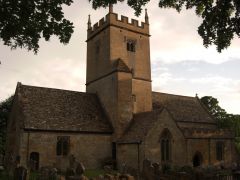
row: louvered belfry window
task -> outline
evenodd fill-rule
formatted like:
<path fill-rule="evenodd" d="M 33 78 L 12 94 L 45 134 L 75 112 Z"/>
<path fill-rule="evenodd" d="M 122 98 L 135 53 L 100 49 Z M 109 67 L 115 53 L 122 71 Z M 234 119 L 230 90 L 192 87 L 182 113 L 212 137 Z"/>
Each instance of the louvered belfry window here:
<path fill-rule="evenodd" d="M 127 42 L 127 51 L 134 52 L 136 51 L 135 45 L 136 45 L 135 41 L 129 40 Z"/>
<path fill-rule="evenodd" d="M 70 146 L 70 137 L 68 136 L 59 136 L 57 137 L 57 141 L 56 152 L 57 156 L 67 156 L 69 154 Z"/>

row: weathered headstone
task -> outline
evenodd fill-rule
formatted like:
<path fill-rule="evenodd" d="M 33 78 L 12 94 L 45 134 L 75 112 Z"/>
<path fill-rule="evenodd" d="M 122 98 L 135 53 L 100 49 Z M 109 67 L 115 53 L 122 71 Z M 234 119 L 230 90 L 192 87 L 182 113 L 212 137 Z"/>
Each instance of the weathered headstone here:
<path fill-rule="evenodd" d="M 67 168 L 65 178 L 67 180 L 88 180 L 88 178 L 83 175 L 85 171 L 85 169 L 84 165 L 80 162 L 79 163 L 73 155 L 70 155 L 69 160 L 69 168 Z"/>
<path fill-rule="evenodd" d="M 25 167 L 21 166 L 16 168 L 15 167 L 14 174 L 14 180 L 26 180 L 27 174 L 27 169 Z"/>
<path fill-rule="evenodd" d="M 110 174 L 105 174 L 104 176 L 104 180 L 115 180 L 114 176 Z"/>
<path fill-rule="evenodd" d="M 83 175 L 85 171 L 85 168 L 83 164 L 81 163 L 77 163 L 76 171 L 76 175 Z"/>
<path fill-rule="evenodd" d="M 57 172 L 58 172 L 56 168 L 50 167 L 43 167 L 40 169 L 39 180 L 47 180 L 51 179 L 52 180 L 56 180 L 58 179 L 58 175 Z"/>
<path fill-rule="evenodd" d="M 125 175 L 121 175 L 119 176 L 119 180 L 134 180 L 134 177 L 127 174 Z"/>
<path fill-rule="evenodd" d="M 143 166 L 142 175 L 144 180 L 154 180 L 155 178 L 154 171 L 154 167 L 152 165 L 151 161 L 147 159 L 146 158 L 143 162 Z"/>

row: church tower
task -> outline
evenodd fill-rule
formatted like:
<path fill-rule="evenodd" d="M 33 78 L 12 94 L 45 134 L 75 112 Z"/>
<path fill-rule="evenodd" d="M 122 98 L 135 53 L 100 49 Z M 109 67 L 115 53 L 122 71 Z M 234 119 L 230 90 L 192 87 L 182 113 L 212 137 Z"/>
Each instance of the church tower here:
<path fill-rule="evenodd" d="M 125 131 L 133 117 L 133 114 L 152 110 L 152 96 L 151 79 L 149 33 L 149 23 L 147 11 L 145 13 L 145 22 L 143 22 L 139 25 L 138 21 L 134 19 L 129 22 L 128 17 L 122 16 L 119 20 L 117 14 L 113 13 L 112 4 L 109 7 L 109 13 L 97 23 L 92 26 L 91 24 L 90 15 L 88 20 L 87 41 L 87 66 L 86 89 L 87 92 L 97 94 L 113 126 L 115 137 L 120 137 Z"/>

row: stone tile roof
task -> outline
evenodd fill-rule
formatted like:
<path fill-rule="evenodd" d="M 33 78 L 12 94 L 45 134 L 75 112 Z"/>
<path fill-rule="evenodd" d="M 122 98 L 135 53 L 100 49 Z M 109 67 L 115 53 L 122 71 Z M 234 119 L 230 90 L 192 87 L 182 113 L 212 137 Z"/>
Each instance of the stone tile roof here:
<path fill-rule="evenodd" d="M 142 141 L 144 137 L 148 134 L 148 132 L 154 125 L 154 124 L 157 120 L 157 116 L 161 113 L 163 109 L 159 109 L 150 112 L 146 112 L 135 114 L 131 123 L 126 131 L 126 132 L 120 140 L 121 143 L 121 141 L 126 142 L 135 142 Z"/>
<path fill-rule="evenodd" d="M 158 119 L 158 117 L 162 112 L 164 108 L 154 110 L 150 112 L 146 112 L 137 114 L 135 114 L 131 123 L 129 127 L 126 131 L 124 135 L 120 138 L 118 142 L 121 143 L 138 143 L 144 140 L 148 133 L 154 126 L 156 122 Z M 202 129 L 197 127 L 197 125 L 196 124 L 196 128 L 183 128 L 179 127 L 185 138 L 196 139 L 206 139 L 211 138 L 215 139 L 228 138 L 233 139 L 234 137 L 234 133 L 227 129 L 226 130 L 220 129 Z"/>
<path fill-rule="evenodd" d="M 212 118 L 200 102 L 197 97 L 191 97 L 175 95 L 168 94 L 156 92 L 152 92 L 153 107 L 153 111 L 136 114 L 134 116 L 132 122 L 126 132 L 120 140 L 119 142 L 125 142 L 123 143 L 132 142 L 137 142 L 142 141 L 149 131 L 154 125 L 157 120 L 157 116 L 161 114 L 164 108 L 169 112 L 173 119 L 176 123 L 180 122 L 199 123 L 211 123 L 216 124 L 216 120 Z M 195 124 L 196 128 L 195 129 L 183 128 L 180 126 L 178 126 L 186 138 L 233 138 L 232 134 L 229 130 L 209 129 L 197 129 L 198 125 L 199 124 Z"/>
<path fill-rule="evenodd" d="M 94 94 L 64 90 L 47 88 L 30 86 L 22 85 L 18 85 L 17 90 L 18 98 L 22 106 L 24 118 L 24 128 L 35 130 L 53 130 L 87 132 L 112 133 L 112 128 L 108 120 L 103 111 L 96 95 Z"/>
<path fill-rule="evenodd" d="M 117 71 L 130 73 L 131 71 L 129 68 L 122 59 L 118 58 L 120 59 L 116 59 L 113 64 L 113 69 Z"/>
<path fill-rule="evenodd" d="M 169 94 L 156 92 L 152 92 L 153 105 L 153 109 L 164 108 L 166 108 L 172 116 L 175 121 L 180 122 L 192 122 L 197 123 L 195 122 L 202 123 L 216 123 L 216 120 L 211 117 L 211 116 L 203 106 L 204 105 L 200 103 L 200 100 L 196 97 L 192 97 L 176 95 Z"/>

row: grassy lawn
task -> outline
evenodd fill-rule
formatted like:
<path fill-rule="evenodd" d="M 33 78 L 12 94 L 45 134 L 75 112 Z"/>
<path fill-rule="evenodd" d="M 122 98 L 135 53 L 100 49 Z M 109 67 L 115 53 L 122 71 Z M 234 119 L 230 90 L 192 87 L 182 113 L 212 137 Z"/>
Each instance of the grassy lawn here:
<path fill-rule="evenodd" d="M 100 175 L 104 175 L 106 172 L 102 169 L 89 169 L 85 171 L 84 175 L 89 178 L 93 178 L 98 176 Z M 11 180 L 14 178 L 9 177 L 7 173 L 4 171 L 0 171 L 0 180 Z M 29 177 L 30 180 L 36 180 L 39 174 L 40 173 L 35 172 L 31 172 L 30 176 Z M 113 173 L 116 174 L 114 173 L 118 173 L 114 171 Z"/>
<path fill-rule="evenodd" d="M 89 169 L 85 171 L 84 175 L 88 177 L 89 178 L 93 178 L 98 176 L 101 175 L 105 174 L 105 171 L 101 169 Z"/>
<path fill-rule="evenodd" d="M 12 179 L 12 177 L 11 179 L 5 171 L 0 171 L 0 180 L 8 180 Z"/>

